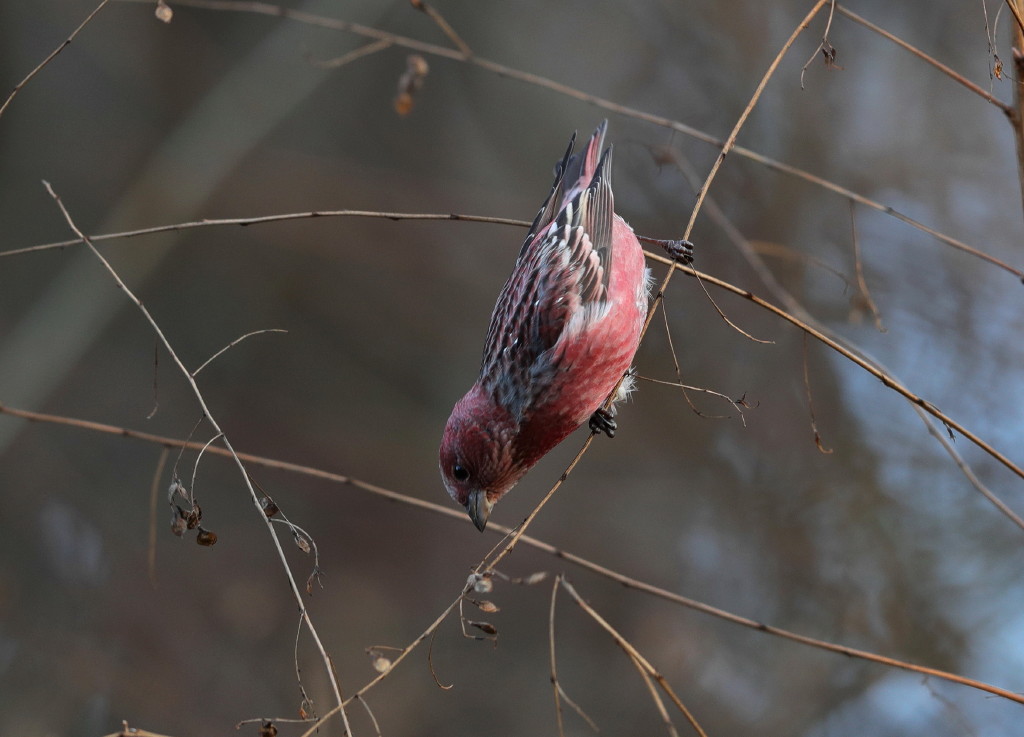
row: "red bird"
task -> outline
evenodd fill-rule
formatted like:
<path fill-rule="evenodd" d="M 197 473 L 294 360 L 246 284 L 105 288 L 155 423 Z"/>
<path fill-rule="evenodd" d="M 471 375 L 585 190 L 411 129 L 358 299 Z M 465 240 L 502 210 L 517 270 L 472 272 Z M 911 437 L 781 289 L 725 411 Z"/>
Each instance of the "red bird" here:
<path fill-rule="evenodd" d="M 580 154 L 572 154 L 575 133 L 557 170 L 554 185 L 533 223 L 510 276 L 497 299 L 487 334 L 479 377 L 471 389 L 456 404 L 447 423 L 440 448 L 440 473 L 451 497 L 466 509 L 475 526 L 483 532 L 493 505 L 551 449 L 589 419 L 591 430 L 615 434 L 614 412 L 601 409 L 618 383 L 625 377 L 615 399 L 622 399 L 633 387 L 627 372 L 636 353 L 647 311 L 650 276 L 640 244 L 632 229 L 614 211 L 611 183 L 611 147 L 601 153 L 607 123 L 603 121 Z M 680 242 L 678 258 L 689 261 L 689 243 Z"/>

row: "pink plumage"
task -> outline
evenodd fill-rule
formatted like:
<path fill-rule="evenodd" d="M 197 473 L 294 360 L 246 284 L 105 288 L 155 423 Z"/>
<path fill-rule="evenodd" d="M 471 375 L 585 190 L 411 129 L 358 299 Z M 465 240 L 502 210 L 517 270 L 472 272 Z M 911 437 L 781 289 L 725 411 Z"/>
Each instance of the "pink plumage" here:
<path fill-rule="evenodd" d="M 446 425 L 440 449 L 440 472 L 451 497 L 466 508 L 474 524 L 483 531 L 492 507 L 538 460 L 593 416 L 591 426 L 612 434 L 615 426 L 609 415 L 599 411 L 629 368 L 638 347 L 647 308 L 649 275 L 640 243 L 629 226 L 615 213 L 611 185 L 611 147 L 601 153 L 607 121 L 598 127 L 582 153 L 572 155 L 575 134 L 556 172 L 555 182 L 531 228 L 511 274 L 499 296 L 491 318 L 479 377 L 468 393 L 457 402 Z"/>

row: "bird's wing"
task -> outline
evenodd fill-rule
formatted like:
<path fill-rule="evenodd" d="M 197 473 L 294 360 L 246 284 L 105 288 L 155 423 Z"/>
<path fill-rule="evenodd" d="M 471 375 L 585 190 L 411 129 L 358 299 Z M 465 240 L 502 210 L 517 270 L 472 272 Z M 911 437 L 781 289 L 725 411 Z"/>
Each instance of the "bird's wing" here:
<path fill-rule="evenodd" d="M 502 406 L 518 418 L 534 397 L 545 390 L 558 368 L 552 349 L 564 333 L 577 331 L 606 314 L 612 250 L 613 200 L 609 176 L 612 152 L 609 148 L 602 156 L 588 185 L 560 210 L 549 225 L 524 246 L 513 272 L 498 298 L 485 344 L 480 381 Z"/>

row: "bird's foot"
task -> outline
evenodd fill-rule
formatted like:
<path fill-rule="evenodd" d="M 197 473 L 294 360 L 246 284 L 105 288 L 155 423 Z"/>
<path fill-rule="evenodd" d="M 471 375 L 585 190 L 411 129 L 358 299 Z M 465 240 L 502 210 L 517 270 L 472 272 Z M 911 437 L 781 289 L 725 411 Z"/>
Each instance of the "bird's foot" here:
<path fill-rule="evenodd" d="M 683 265 L 689 265 L 693 263 L 693 259 L 694 246 L 689 240 L 658 240 L 654 242 L 662 247 L 673 260 Z"/>
<path fill-rule="evenodd" d="M 617 428 L 617 424 L 614 419 L 614 409 L 606 409 L 602 408 L 595 411 L 592 415 L 589 422 L 589 427 L 592 432 L 596 434 L 605 433 L 609 438 L 613 438 Z"/>

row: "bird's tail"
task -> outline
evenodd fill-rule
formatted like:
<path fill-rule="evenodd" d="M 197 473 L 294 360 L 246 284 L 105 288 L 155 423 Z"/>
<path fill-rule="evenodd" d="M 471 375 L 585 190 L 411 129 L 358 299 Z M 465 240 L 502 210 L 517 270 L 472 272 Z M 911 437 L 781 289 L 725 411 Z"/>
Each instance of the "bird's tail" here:
<path fill-rule="evenodd" d="M 572 201 L 581 191 L 590 187 L 596 174 L 606 178 L 610 177 L 610 162 L 598 171 L 602 159 L 601 152 L 607 127 L 607 120 L 603 120 L 589 139 L 584 150 L 578 153 L 573 153 L 576 134 L 571 137 L 568 147 L 561 161 L 555 166 L 555 178 L 551 191 L 538 213 L 523 244 L 522 254 L 537 235 L 551 223 L 568 202 Z"/>
<path fill-rule="evenodd" d="M 579 153 L 571 155 L 565 165 L 565 170 L 561 178 L 563 183 L 566 188 L 561 197 L 558 209 L 571 200 L 582 190 L 590 186 L 596 172 L 601 155 L 601 151 L 607 127 L 607 120 L 603 120 L 598 126 L 588 141 L 585 149 Z"/>

